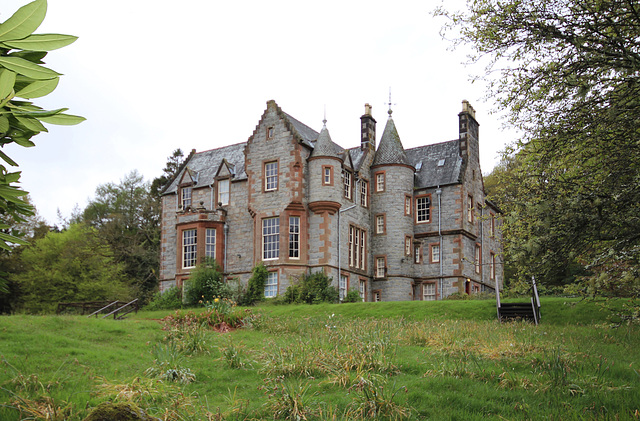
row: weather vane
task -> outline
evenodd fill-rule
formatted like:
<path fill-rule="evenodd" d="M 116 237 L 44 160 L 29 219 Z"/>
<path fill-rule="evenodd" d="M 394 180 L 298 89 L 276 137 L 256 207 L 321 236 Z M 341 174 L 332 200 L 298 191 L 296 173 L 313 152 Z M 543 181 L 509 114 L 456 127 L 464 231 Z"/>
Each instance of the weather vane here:
<path fill-rule="evenodd" d="M 391 86 L 389 89 L 389 102 L 386 104 L 389 106 L 388 115 L 389 113 L 389 118 L 391 118 L 392 110 L 391 106 L 396 104 L 391 102 Z"/>
<path fill-rule="evenodd" d="M 323 127 L 326 127 L 327 118 L 326 117 L 326 103 L 324 106 L 324 112 Z"/>

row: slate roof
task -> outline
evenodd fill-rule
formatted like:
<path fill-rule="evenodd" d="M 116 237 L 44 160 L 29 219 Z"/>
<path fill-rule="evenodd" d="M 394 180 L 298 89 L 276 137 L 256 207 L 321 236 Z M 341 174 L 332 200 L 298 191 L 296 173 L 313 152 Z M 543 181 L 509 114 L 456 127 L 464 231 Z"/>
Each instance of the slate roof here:
<path fill-rule="evenodd" d="M 322 129 L 313 146 L 314 148 L 310 156 L 315 157 L 323 156 L 324 157 L 334 157 L 342 159 L 342 155 L 344 151 L 341 147 L 332 141 L 328 130 L 325 125 Z"/>
<path fill-rule="evenodd" d="M 289 121 L 298 134 L 301 138 L 304 144 L 312 148 L 314 147 L 313 143 L 318 139 L 319 133 L 303 123 L 302 123 L 285 112 L 281 112 Z"/>
<path fill-rule="evenodd" d="M 410 165 L 408 161 L 394 122 L 392 118 L 390 117 L 387 122 L 382 136 L 372 165 L 399 164 L 406 164 Z"/>
<path fill-rule="evenodd" d="M 192 158 L 186 163 L 186 168 L 197 173 L 197 182 L 194 188 L 206 186 L 210 186 L 213 183 L 221 163 L 225 159 L 233 168 L 235 175 L 231 180 L 242 180 L 247 178 L 245 171 L 245 161 L 244 150 L 246 142 L 219 148 L 205 151 L 194 154 Z M 176 193 L 180 177 L 176 177 L 163 194 Z"/>
<path fill-rule="evenodd" d="M 407 160 L 416 170 L 414 188 L 427 188 L 454 184 L 462 182 L 461 178 L 462 174 L 462 157 L 460 157 L 459 140 L 456 139 L 451 141 L 417 147 L 406 151 Z M 441 166 L 437 165 L 444 159 Z"/>
<path fill-rule="evenodd" d="M 366 153 L 366 150 L 364 150 L 359 146 L 355 147 L 348 150 L 349 153 L 354 166 L 354 171 L 359 171 Z"/>

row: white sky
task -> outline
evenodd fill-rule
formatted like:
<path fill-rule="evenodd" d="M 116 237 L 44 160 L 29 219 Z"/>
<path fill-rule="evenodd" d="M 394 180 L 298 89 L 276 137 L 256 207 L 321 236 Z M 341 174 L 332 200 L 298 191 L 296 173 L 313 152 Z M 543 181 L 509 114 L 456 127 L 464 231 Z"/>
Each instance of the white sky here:
<path fill-rule="evenodd" d="M 371 104 L 378 124 L 378 141 L 386 122 L 388 95 L 391 87 L 394 119 L 405 148 L 457 138 L 457 115 L 465 98 L 475 107 L 480 127 L 481 165 L 485 174 L 499 161 L 499 152 L 515 138 L 513 132 L 502 131 L 499 116 L 489 114 L 496 104 L 483 101 L 484 85 L 470 82 L 470 75 L 481 73 L 480 67 L 465 67 L 466 56 L 462 51 L 451 51 L 451 43 L 440 38 L 439 31 L 445 20 L 431 16 L 439 1 L 261 1 L 184 0 L 180 2 L 157 0 L 112 0 L 105 2 L 82 0 L 50 0 L 46 19 L 36 33 L 60 33 L 80 36 L 74 44 L 52 52 L 45 58 L 46 66 L 64 74 L 55 92 L 33 102 L 48 109 L 68 107 L 70 113 L 84 116 L 88 120 L 77 126 L 48 126 L 49 132 L 33 137 L 37 147 L 26 149 L 10 144 L 4 151 L 21 165 L 23 189 L 29 191 L 37 210 L 50 223 L 57 223 L 56 210 L 68 217 L 76 203 L 82 210 L 100 183 L 117 182 L 135 168 L 148 179 L 161 175 L 167 157 L 176 149 L 202 151 L 248 140 L 271 98 L 286 112 L 319 132 L 321 128 L 325 106 L 331 138 L 345 148 L 359 145 L 359 125 L 365 102 Z M 1 0 L 0 21 L 4 21 L 29 0 Z"/>

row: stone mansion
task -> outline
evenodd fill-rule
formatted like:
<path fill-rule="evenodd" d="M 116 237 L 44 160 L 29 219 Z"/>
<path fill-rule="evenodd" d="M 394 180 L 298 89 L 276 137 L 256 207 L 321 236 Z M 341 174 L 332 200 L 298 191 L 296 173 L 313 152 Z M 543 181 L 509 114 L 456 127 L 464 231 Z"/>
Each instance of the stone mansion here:
<path fill-rule="evenodd" d="M 496 285 L 502 287 L 501 238 L 497 208 L 486 200 L 479 160 L 479 128 L 474 109 L 464 100 L 459 115 L 458 137 L 453 140 L 404 150 L 390 111 L 383 133 L 377 143 L 376 120 L 368 103 L 360 119 L 361 135 L 356 147 L 345 148 L 332 141 L 326 123 L 319 133 L 286 113 L 273 100 L 269 102 L 253 133 L 246 142 L 197 153 L 192 150 L 174 179 L 163 190 L 160 288 L 180 286 L 204 257 L 214 257 L 227 277 L 237 277 L 246 284 L 254 266 L 262 262 L 269 270 L 264 296 L 273 297 L 282 293 L 303 274 L 322 271 L 332 278 L 342 297 L 351 289 L 357 290 L 364 301 L 439 300 L 455 292 L 470 294 L 495 290 Z"/>

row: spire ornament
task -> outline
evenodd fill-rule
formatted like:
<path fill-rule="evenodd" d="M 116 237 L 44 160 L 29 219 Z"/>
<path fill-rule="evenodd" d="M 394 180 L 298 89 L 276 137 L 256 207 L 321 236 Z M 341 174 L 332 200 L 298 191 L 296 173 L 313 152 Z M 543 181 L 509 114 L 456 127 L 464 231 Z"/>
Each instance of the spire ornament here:
<path fill-rule="evenodd" d="M 392 103 L 391 98 L 391 86 L 389 89 L 389 102 L 385 104 L 389 106 L 388 113 L 390 119 L 391 117 L 393 112 L 392 109 L 392 105 L 397 105 L 394 103 Z"/>

